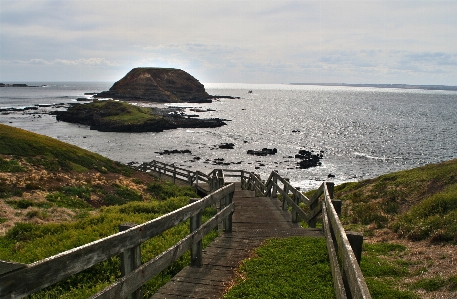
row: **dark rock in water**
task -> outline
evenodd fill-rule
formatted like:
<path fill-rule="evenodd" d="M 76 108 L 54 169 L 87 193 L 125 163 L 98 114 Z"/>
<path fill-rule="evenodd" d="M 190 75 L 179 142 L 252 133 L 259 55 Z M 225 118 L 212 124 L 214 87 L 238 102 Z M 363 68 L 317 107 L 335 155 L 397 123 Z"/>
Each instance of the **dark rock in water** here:
<path fill-rule="evenodd" d="M 234 149 L 234 146 L 236 146 L 232 143 L 223 143 L 218 146 L 221 149 Z"/>
<path fill-rule="evenodd" d="M 248 150 L 247 153 L 248 154 L 252 155 L 261 156 L 273 155 L 277 153 L 277 149 L 275 148 L 272 149 L 264 148 L 263 149 L 259 151 L 260 150 Z"/>
<path fill-rule="evenodd" d="M 148 68 L 134 68 L 126 75 L 112 86 L 109 91 L 105 91 L 94 96 L 98 98 L 108 98 L 119 99 L 127 101 L 173 102 L 197 102 L 199 103 L 212 101 L 209 94 L 205 90 L 204 86 L 195 78 L 183 70 L 170 68 L 156 68 L 152 67 Z"/>
<path fill-rule="evenodd" d="M 329 175 L 326 177 L 331 178 L 335 178 L 335 175 L 331 174 L 327 174 Z"/>
<path fill-rule="evenodd" d="M 322 152 L 321 150 L 319 154 L 314 154 L 314 152 L 313 151 L 303 150 L 299 150 L 298 154 L 295 155 L 295 158 L 300 159 L 302 160 L 296 163 L 298 165 L 300 169 L 306 169 L 312 167 L 321 166 L 322 164 L 319 160 L 323 158 L 323 150 Z"/>

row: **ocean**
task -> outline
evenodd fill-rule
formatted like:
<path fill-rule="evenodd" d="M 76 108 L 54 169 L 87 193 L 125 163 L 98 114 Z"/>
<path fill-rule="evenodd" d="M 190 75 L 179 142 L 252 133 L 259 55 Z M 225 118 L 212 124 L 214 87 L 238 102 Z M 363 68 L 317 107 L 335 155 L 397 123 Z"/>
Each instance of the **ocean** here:
<path fill-rule="evenodd" d="M 192 170 L 209 172 L 215 168 L 241 169 L 256 172 L 266 179 L 271 171 L 276 170 L 284 177 L 288 177 L 293 185 L 308 190 L 318 186 L 325 180 L 331 180 L 338 184 L 372 178 L 387 173 L 457 158 L 457 91 L 448 91 L 361 87 L 273 84 L 204 84 L 208 94 L 239 97 L 239 99 L 220 99 L 207 104 L 177 104 L 189 114 L 198 114 L 200 118 L 227 118 L 227 125 L 219 128 L 170 130 L 158 133 L 111 133 L 94 131 L 85 126 L 59 122 L 48 111 L 62 108 L 45 107 L 49 104 L 71 103 L 91 92 L 98 92 L 110 89 L 112 82 L 20 82 L 40 87 L 0 87 L 0 108 L 41 105 L 37 110 L 3 112 L 0 116 L 0 123 L 42 134 L 73 144 L 123 163 L 157 160 Z M 302 149 L 318 153 L 323 152 L 322 165 L 305 169 L 297 168 L 298 159 L 293 157 Z M 264 148 L 277 149 L 277 154 L 265 156 L 248 155 L 247 150 L 260 150 Z M 185 154 L 162 155 L 157 152 L 174 149 L 192 151 Z M 219 149 L 221 143 L 234 143 L 234 149 Z M 195 113 L 192 108 L 209 111 Z"/>

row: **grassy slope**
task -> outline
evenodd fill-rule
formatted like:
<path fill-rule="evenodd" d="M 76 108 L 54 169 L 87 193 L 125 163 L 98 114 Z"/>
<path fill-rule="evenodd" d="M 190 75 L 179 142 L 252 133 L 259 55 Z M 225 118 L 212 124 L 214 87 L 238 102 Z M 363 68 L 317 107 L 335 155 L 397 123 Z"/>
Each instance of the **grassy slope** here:
<path fill-rule="evenodd" d="M 129 124 L 139 124 L 148 121 L 156 120 L 162 117 L 154 115 L 151 108 L 144 108 L 133 105 L 124 102 L 118 101 L 114 101 L 110 100 L 108 101 L 97 101 L 89 104 L 81 105 L 76 106 L 70 109 L 77 109 L 92 110 L 98 113 L 102 117 L 101 121 L 112 122 L 112 121 L 120 123 Z"/>
<path fill-rule="evenodd" d="M 31 160 L 38 159 L 35 164 L 41 165 L 49 169 L 70 171 L 71 170 L 88 170 L 92 169 L 100 171 L 106 171 L 118 173 L 124 171 L 129 171 L 127 167 L 99 155 L 80 148 L 43 135 L 41 135 L 4 125 L 0 125 L 0 155 L 5 155 L 19 157 Z"/>
<path fill-rule="evenodd" d="M 342 220 L 347 229 L 362 230 L 366 238 L 362 262 L 362 270 L 367 279 L 371 292 L 379 298 L 445 298 L 450 298 L 457 295 L 457 268 L 451 263 L 456 257 L 457 231 L 457 159 L 441 163 L 428 165 L 409 170 L 383 175 L 377 178 L 354 183 L 347 183 L 335 187 L 335 198 L 340 199 L 344 202 Z M 403 289 L 406 294 L 387 296 L 382 292 L 392 285 L 397 290 Z M 389 251 L 378 251 L 382 247 L 394 249 Z"/>
<path fill-rule="evenodd" d="M 179 187 L 147 174 L 138 172 L 101 156 L 51 138 L 0 124 L 0 259 L 25 263 L 30 263 L 118 232 L 118 225 L 125 222 L 142 223 L 186 205 L 191 197 L 198 197 L 191 187 Z M 60 283 L 34 294 L 32 298 L 85 298 L 119 278 L 119 259 L 116 257 L 97 265 Z M 184 223 L 141 245 L 143 262 L 152 258 L 188 234 L 188 224 Z M 189 256 L 185 255 L 161 274 L 147 284 L 144 290 L 146 295 L 150 295 L 174 274 L 188 264 Z M 210 209 L 205 212 L 203 217 L 207 219 L 214 211 Z M 215 232 L 209 238 L 214 238 Z"/>
<path fill-rule="evenodd" d="M 344 201 L 342 219 L 347 229 L 364 231 L 365 241 L 361 267 L 373 298 L 409 299 L 418 298 L 454 298 L 457 294 L 457 271 L 452 262 L 456 257 L 457 227 L 457 159 L 447 162 L 384 175 L 377 178 L 355 183 L 348 183 L 335 187 L 335 197 Z M 242 264 L 238 272 L 237 284 L 226 294 L 225 298 L 330 298 L 325 287 L 329 283 L 328 270 L 318 267 L 318 271 L 312 267 L 308 270 L 305 258 L 317 257 L 316 247 L 325 252 L 325 244 L 314 243 L 310 248 L 311 240 L 298 240 L 291 238 L 267 242 L 265 246 L 256 250 L 256 255 Z M 312 282 L 308 281 L 308 276 L 322 278 Z M 281 261 L 295 261 L 288 264 L 278 263 L 278 256 Z M 306 273 L 293 275 L 304 269 Z M 315 261 L 311 265 L 321 265 Z"/>
<path fill-rule="evenodd" d="M 457 242 L 457 160 L 452 160 L 443 163 L 425 166 L 409 170 L 383 175 L 375 179 L 363 181 L 358 183 L 348 183 L 335 187 L 335 197 L 344 201 L 346 207 L 344 212 L 343 219 L 346 224 L 359 224 L 374 228 L 390 228 L 401 236 L 414 241 L 427 240 L 434 242 Z"/>

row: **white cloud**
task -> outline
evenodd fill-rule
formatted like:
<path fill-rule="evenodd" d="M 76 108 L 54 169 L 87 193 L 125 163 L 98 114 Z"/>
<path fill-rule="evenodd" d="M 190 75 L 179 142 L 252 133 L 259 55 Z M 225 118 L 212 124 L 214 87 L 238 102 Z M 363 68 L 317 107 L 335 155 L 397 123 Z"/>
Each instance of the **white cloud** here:
<path fill-rule="evenodd" d="M 79 65 L 98 66 L 118 66 L 118 63 L 109 61 L 103 58 L 87 58 L 89 59 L 82 58 L 75 60 L 58 59 L 52 60 L 48 60 L 39 58 L 35 58 L 27 61 L 17 60 L 12 61 L 18 64 L 25 65 L 30 64 L 34 65 L 38 64 L 49 65 L 60 65 L 75 66 Z"/>
<path fill-rule="evenodd" d="M 331 1 L 208 1 L 204 0 L 184 1 L 169 0 L 143 1 L 20 1 L 0 0 L 0 56 L 3 61 L 20 63 L 24 68 L 28 65 L 65 66 L 65 69 L 101 66 L 115 73 L 141 65 L 185 68 L 207 81 L 246 82 L 288 82 L 332 80 L 339 82 L 350 80 L 376 80 L 388 83 L 399 78 L 412 83 L 428 83 L 431 73 L 437 72 L 442 84 L 453 84 L 457 75 L 455 68 L 457 51 L 457 1 L 391 1 L 387 0 Z M 6 80 L 14 65 L 2 62 L 0 80 Z"/>

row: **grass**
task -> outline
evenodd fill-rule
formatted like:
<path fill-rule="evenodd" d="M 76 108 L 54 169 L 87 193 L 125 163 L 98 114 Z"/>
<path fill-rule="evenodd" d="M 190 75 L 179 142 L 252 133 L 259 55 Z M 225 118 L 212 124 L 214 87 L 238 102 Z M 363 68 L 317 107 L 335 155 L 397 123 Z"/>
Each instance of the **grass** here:
<path fill-rule="evenodd" d="M 187 204 L 190 198 L 186 196 L 180 196 L 165 200 L 148 202 L 132 202 L 122 205 L 102 208 L 97 215 L 88 215 L 82 219 L 70 223 L 50 224 L 17 223 L 15 227 L 7 232 L 5 236 L 0 238 L 0 259 L 24 263 L 31 263 L 70 249 L 110 235 L 116 233 L 120 224 L 125 222 L 142 223 L 148 221 L 166 213 L 173 211 Z M 113 282 L 120 277 L 118 257 L 106 261 L 53 286 L 34 294 L 31 298 L 85 298 L 94 292 Z M 151 259 L 173 245 L 179 240 L 189 233 L 189 223 L 185 222 L 142 244 L 141 246 L 143 263 Z M 166 270 L 147 284 L 144 288 L 145 294 L 152 295 L 157 289 L 190 262 L 190 258 L 187 253 Z M 207 209 L 203 214 L 204 222 L 215 213 L 214 209 Z M 205 246 L 216 236 L 218 232 L 213 232 L 204 239 Z"/>
<path fill-rule="evenodd" d="M 79 148 L 48 137 L 3 125 L 0 125 L 0 204 L 2 208 L 0 212 L 0 224 L 10 227 L 0 238 L 0 260 L 5 260 L 29 264 L 62 252 L 91 242 L 118 232 L 119 224 L 127 222 L 140 224 L 175 210 L 187 204 L 190 198 L 199 197 L 191 187 L 181 187 L 162 181 L 148 174 L 137 172 L 124 165 Z M 29 296 L 31 298 L 86 298 L 120 278 L 120 263 L 118 257 L 113 257 L 65 280 Z M 143 263 L 150 260 L 176 243 L 189 233 L 189 220 L 176 226 L 160 235 L 145 242 L 141 246 Z M 146 284 L 144 288 L 145 296 L 150 296 L 162 285 L 189 263 L 190 258 L 188 252 L 160 274 Z M 204 237 L 203 243 L 205 247 L 217 234 L 217 230 Z M 215 209 L 207 208 L 203 214 L 203 221 L 214 215 Z M 7 208 L 8 212 L 3 212 L 3 207 Z"/>
<path fill-rule="evenodd" d="M 84 169 L 90 170 L 91 169 L 103 172 L 122 173 L 129 174 L 132 170 L 126 166 L 103 157 L 99 155 L 80 148 L 57 140 L 46 136 L 37 134 L 20 129 L 0 124 L 0 155 L 5 155 L 15 157 L 21 157 L 25 158 L 27 162 L 34 166 L 40 166 L 51 171 L 72 171 L 70 170 L 80 171 Z M 12 158 L 7 164 L 18 169 L 19 166 Z M 5 165 L 5 158 L 2 158 L 0 165 Z M 6 170 L 2 167 L 2 172 L 12 172 Z"/>
<path fill-rule="evenodd" d="M 329 262 L 327 254 L 325 240 L 318 238 L 292 237 L 284 239 L 273 239 L 267 240 L 265 244 L 256 250 L 254 257 L 243 262 L 238 273 L 238 282 L 228 293 L 224 295 L 224 299 L 246 298 L 334 298 L 334 293 Z"/>
<path fill-rule="evenodd" d="M 244 261 L 239 268 L 235 286 L 226 293 L 224 298 L 334 298 L 333 282 L 329 265 L 325 240 L 320 238 L 293 237 L 285 239 L 271 239 L 256 250 L 252 258 Z M 412 299 L 419 297 L 410 290 L 402 290 L 396 287 L 401 278 L 410 276 L 407 263 L 397 257 L 405 252 L 407 248 L 399 244 L 387 243 L 364 244 L 361 268 L 373 299 L 395 298 Z"/>
<path fill-rule="evenodd" d="M 384 175 L 377 178 L 356 183 L 347 183 L 335 187 L 335 198 L 345 201 L 345 207 L 342 219 L 345 224 L 352 224 L 371 225 L 375 228 L 382 228 L 387 227 L 392 229 L 400 236 L 414 241 L 421 240 L 428 240 L 432 242 L 457 242 L 457 159 L 437 164 L 429 165 L 409 170 Z"/>
<path fill-rule="evenodd" d="M 151 121 L 155 121 L 162 118 L 161 116 L 154 114 L 152 108 L 145 108 L 119 101 L 108 100 L 106 101 L 94 101 L 94 102 L 82 105 L 77 105 L 69 108 L 69 112 L 73 112 L 84 111 L 85 115 L 89 114 L 100 119 L 100 123 L 113 123 L 113 122 L 121 124 L 140 124 Z"/>

